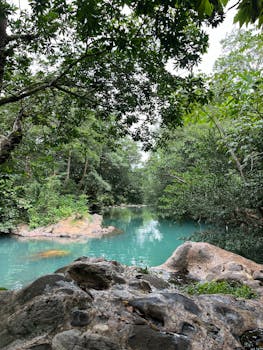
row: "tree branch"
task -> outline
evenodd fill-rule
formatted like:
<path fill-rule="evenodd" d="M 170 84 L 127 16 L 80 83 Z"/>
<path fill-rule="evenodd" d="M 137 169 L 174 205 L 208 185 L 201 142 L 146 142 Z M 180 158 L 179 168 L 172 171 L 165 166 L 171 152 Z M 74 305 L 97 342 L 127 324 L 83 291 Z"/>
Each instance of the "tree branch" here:
<path fill-rule="evenodd" d="M 99 52 L 95 52 L 90 54 L 85 53 L 73 62 L 72 63 L 68 65 L 68 67 L 59 74 L 52 80 L 49 82 L 43 82 L 38 84 L 34 84 L 35 87 L 31 88 L 30 87 L 25 90 L 23 90 L 18 94 L 5 97 L 1 98 L 0 101 L 0 106 L 10 103 L 12 103 L 17 102 L 38 92 L 52 87 L 58 87 L 58 86 L 57 82 L 63 77 L 75 66 L 80 62 L 86 58 L 100 55 L 108 51 L 110 49 L 108 48 Z M 73 93 L 67 90 L 68 91 L 63 91 L 69 93 Z"/>
<path fill-rule="evenodd" d="M 10 103 L 18 102 L 19 101 L 36 93 L 47 88 L 51 87 L 50 83 L 45 83 L 41 84 L 41 82 L 38 86 L 24 91 L 19 94 L 15 95 L 13 95 L 1 98 L 0 101 L 0 106 Z"/>
<path fill-rule="evenodd" d="M 30 41 L 34 39 L 38 38 L 38 35 L 34 34 L 15 34 L 11 35 L 8 35 L 6 40 L 8 41 L 6 42 L 16 41 L 14 40 Z"/>
<path fill-rule="evenodd" d="M 243 181 L 246 183 L 246 180 L 244 175 L 242 166 L 238 158 L 233 149 L 228 143 L 229 142 L 225 142 L 225 144 L 227 147 L 230 154 L 236 165 L 237 170 L 238 170 Z M 219 132 L 219 133 L 224 141 L 226 136 L 223 128 L 217 119 L 213 116 L 208 114 L 203 107 L 203 111 L 210 119 L 215 125 Z"/>

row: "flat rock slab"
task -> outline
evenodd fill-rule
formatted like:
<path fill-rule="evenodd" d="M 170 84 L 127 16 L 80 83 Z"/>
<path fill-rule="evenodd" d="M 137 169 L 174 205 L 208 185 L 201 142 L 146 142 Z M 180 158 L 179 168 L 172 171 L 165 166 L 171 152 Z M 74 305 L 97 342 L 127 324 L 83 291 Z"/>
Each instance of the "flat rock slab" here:
<path fill-rule="evenodd" d="M 70 240 L 79 240 L 87 238 L 101 238 L 104 236 L 112 234 L 118 234 L 123 232 L 112 226 L 104 227 L 102 225 L 103 216 L 97 214 L 87 215 L 89 216 L 84 217 L 77 215 L 61 220 L 57 223 L 43 227 L 39 227 L 35 229 L 31 229 L 25 224 L 18 225 L 17 229 L 13 233 L 13 234 L 23 238 L 46 239 Z"/>

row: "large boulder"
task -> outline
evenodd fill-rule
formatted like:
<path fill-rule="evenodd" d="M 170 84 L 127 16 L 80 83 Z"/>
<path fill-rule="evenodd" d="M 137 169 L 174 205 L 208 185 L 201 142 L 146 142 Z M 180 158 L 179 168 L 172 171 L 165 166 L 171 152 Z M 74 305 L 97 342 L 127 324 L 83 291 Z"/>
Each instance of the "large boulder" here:
<path fill-rule="evenodd" d="M 18 291 L 0 291 L 0 350 L 7 350 L 155 350 L 163 349 L 168 350 L 223 350 L 242 349 L 242 344 L 252 344 L 245 349 L 260 349 L 263 332 L 263 302 L 257 299 L 253 300 L 237 299 L 228 295 L 203 295 L 191 297 L 163 278 L 166 274 L 164 270 L 157 272 L 150 269 L 146 275 L 139 268 L 124 266 L 114 261 L 109 261 L 99 258 L 87 258 L 83 257 L 49 275 L 41 277 L 26 287 Z"/>
<path fill-rule="evenodd" d="M 259 294 L 262 294 L 261 282 L 263 281 L 263 265 L 254 262 L 231 252 L 227 251 L 208 243 L 200 242 L 186 242 L 175 250 L 175 251 L 172 255 L 165 263 L 158 267 L 160 269 L 175 273 L 180 273 L 191 279 L 202 281 L 222 280 L 233 281 L 237 281 L 248 285 L 255 288 Z"/>

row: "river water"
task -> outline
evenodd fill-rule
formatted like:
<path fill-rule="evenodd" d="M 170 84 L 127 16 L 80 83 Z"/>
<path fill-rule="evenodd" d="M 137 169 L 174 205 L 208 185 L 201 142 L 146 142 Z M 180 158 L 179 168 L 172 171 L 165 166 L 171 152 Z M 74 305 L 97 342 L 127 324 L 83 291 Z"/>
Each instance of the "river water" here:
<path fill-rule="evenodd" d="M 73 260 L 81 256 L 104 257 L 111 260 L 116 260 L 126 265 L 155 266 L 163 263 L 184 240 L 196 231 L 200 231 L 201 227 L 196 223 L 188 221 L 179 224 L 168 220 L 160 220 L 147 208 L 114 208 L 104 215 L 104 225 L 112 225 L 123 231 L 123 233 L 99 239 L 89 239 L 85 242 L 61 243 L 55 241 L 31 240 L 19 240 L 14 238 L 4 237 L 0 237 L 0 287 L 16 289 L 21 287 L 42 275 L 53 272 L 57 269 L 69 263 Z M 44 258 L 40 255 L 47 250 L 63 250 L 65 255 L 56 257 Z"/>

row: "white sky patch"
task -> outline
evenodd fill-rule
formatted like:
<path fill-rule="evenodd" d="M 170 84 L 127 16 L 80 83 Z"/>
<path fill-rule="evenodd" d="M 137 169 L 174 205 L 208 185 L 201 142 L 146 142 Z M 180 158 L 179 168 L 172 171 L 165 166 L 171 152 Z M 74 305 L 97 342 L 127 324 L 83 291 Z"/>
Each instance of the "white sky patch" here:
<path fill-rule="evenodd" d="M 226 16 L 223 22 L 218 27 L 214 28 L 205 28 L 205 30 L 209 36 L 209 45 L 208 52 L 203 55 L 202 62 L 195 68 L 195 72 L 200 71 L 208 74 L 212 72 L 214 64 L 217 59 L 222 53 L 222 46 L 220 42 L 225 38 L 227 34 L 231 33 L 233 29 L 238 27 L 238 24 L 233 24 L 234 17 L 236 13 L 236 8 L 232 8 L 234 9 L 226 10 Z M 230 0 L 228 8 L 231 8 L 236 2 L 235 0 Z"/>

